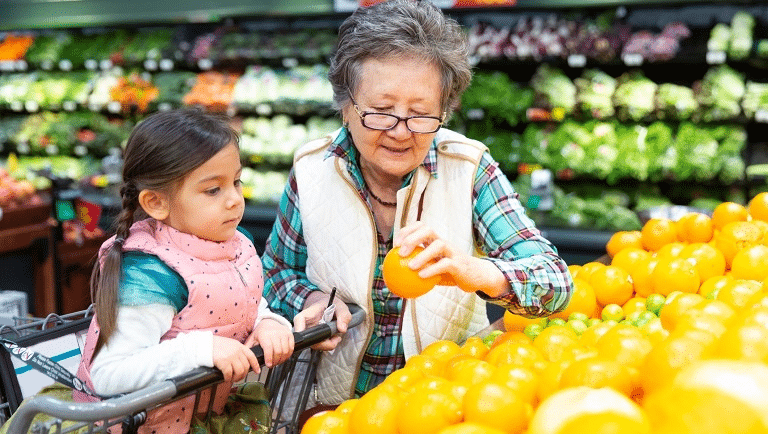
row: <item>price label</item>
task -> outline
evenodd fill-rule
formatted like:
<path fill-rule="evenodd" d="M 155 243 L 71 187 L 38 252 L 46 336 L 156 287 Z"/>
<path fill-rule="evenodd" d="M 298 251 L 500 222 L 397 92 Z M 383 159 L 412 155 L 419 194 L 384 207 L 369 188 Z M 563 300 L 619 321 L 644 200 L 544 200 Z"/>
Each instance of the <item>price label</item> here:
<path fill-rule="evenodd" d="M 84 65 L 87 70 L 93 71 L 97 69 L 98 67 L 98 62 L 94 59 L 89 59 L 85 60 Z"/>
<path fill-rule="evenodd" d="M 706 62 L 709 64 L 721 64 L 725 63 L 726 59 L 726 52 L 718 50 L 719 51 L 708 51 L 706 54 Z"/>
<path fill-rule="evenodd" d="M 290 57 L 288 58 L 284 58 L 282 59 L 282 63 L 285 68 L 293 68 L 297 67 L 299 63 L 298 59 Z"/>
<path fill-rule="evenodd" d="M 121 109 L 121 105 L 120 102 L 116 101 L 110 101 L 107 105 L 107 110 L 111 113 L 120 113 Z"/>
<path fill-rule="evenodd" d="M 168 59 L 162 59 L 159 63 L 159 68 L 163 71 L 170 71 L 174 69 L 174 63 L 172 60 Z"/>
<path fill-rule="evenodd" d="M 146 59 L 144 62 L 144 68 L 149 71 L 153 71 L 157 70 L 158 66 L 158 62 L 156 60 L 152 59 Z"/>
<path fill-rule="evenodd" d="M 483 109 L 479 108 L 475 108 L 467 111 L 467 115 L 468 119 L 473 120 L 480 120 L 484 118 L 485 114 Z"/>
<path fill-rule="evenodd" d="M 271 115 L 272 111 L 272 107 L 269 104 L 263 103 L 257 105 L 255 109 L 256 113 L 260 115 L 265 116 Z"/>
<path fill-rule="evenodd" d="M 101 70 L 107 70 L 113 67 L 113 62 L 109 59 L 104 59 L 100 61 L 99 65 Z"/>
<path fill-rule="evenodd" d="M 90 102 L 88 105 L 89 110 L 92 111 L 97 112 L 101 110 L 102 109 L 102 105 L 96 102 Z"/>
<path fill-rule="evenodd" d="M 636 53 L 628 53 L 622 55 L 622 59 L 626 66 L 630 66 L 630 67 L 642 65 L 643 61 L 643 55 Z"/>
<path fill-rule="evenodd" d="M 24 107 L 24 105 L 21 101 L 15 100 L 17 101 L 13 101 L 10 103 L 10 107 L 12 111 L 20 112 L 23 111 Z"/>
<path fill-rule="evenodd" d="M 74 111 L 77 107 L 77 105 L 74 101 L 68 100 L 69 101 L 64 101 L 62 104 L 62 108 L 66 111 L 70 112 Z"/>
<path fill-rule="evenodd" d="M 28 68 L 28 63 L 24 60 L 17 60 L 15 64 L 16 70 L 21 71 L 26 71 Z"/>
<path fill-rule="evenodd" d="M 472 66 L 477 66 L 480 62 L 480 58 L 477 56 L 470 56 L 469 59 L 469 64 Z"/>
<path fill-rule="evenodd" d="M 24 103 L 24 106 L 27 112 L 37 112 L 39 109 L 39 103 L 33 100 L 29 100 Z"/>
<path fill-rule="evenodd" d="M 68 59 L 63 59 L 59 61 L 59 68 L 63 71 L 71 71 L 73 66 L 72 62 Z"/>
<path fill-rule="evenodd" d="M 41 62 L 40 67 L 44 70 L 49 71 L 53 69 L 54 65 L 53 61 L 49 60 L 45 60 Z"/>
<path fill-rule="evenodd" d="M 0 71 L 13 71 L 14 67 L 14 62 L 12 61 L 0 61 Z"/>
<path fill-rule="evenodd" d="M 25 154 L 23 155 L 29 154 L 31 149 L 30 148 L 29 144 L 26 142 L 22 142 L 24 143 L 18 143 L 16 147 L 16 151 L 20 154 Z"/>
<path fill-rule="evenodd" d="M 144 81 L 151 82 L 152 77 L 150 73 L 145 71 L 141 74 L 141 77 Z"/>
<path fill-rule="evenodd" d="M 227 107 L 226 112 L 227 116 L 232 117 L 236 115 L 237 113 L 237 109 L 234 107 L 236 106 L 229 105 L 231 106 Z"/>
<path fill-rule="evenodd" d="M 572 54 L 567 57 L 567 62 L 570 67 L 575 68 L 580 68 L 585 66 L 586 64 L 586 56 L 582 54 Z"/>
<path fill-rule="evenodd" d="M 86 155 L 88 151 L 86 146 L 82 145 L 76 145 L 73 149 L 74 154 L 79 157 L 82 157 Z"/>
<path fill-rule="evenodd" d="M 203 59 L 198 60 L 197 65 L 198 63 L 198 68 L 202 70 L 208 70 L 212 69 L 214 63 L 210 60 L 212 59 L 205 58 Z"/>
<path fill-rule="evenodd" d="M 51 144 L 45 147 L 45 149 L 46 153 L 49 155 L 57 155 L 59 154 L 59 150 L 58 146 L 54 144 Z"/>
<path fill-rule="evenodd" d="M 159 103 L 158 106 L 158 110 L 161 111 L 168 111 L 172 109 L 172 108 L 171 104 L 165 102 L 163 103 Z"/>
<path fill-rule="evenodd" d="M 754 117 L 756 122 L 767 123 L 768 123 L 768 110 L 764 109 L 761 109 L 756 111 Z"/>

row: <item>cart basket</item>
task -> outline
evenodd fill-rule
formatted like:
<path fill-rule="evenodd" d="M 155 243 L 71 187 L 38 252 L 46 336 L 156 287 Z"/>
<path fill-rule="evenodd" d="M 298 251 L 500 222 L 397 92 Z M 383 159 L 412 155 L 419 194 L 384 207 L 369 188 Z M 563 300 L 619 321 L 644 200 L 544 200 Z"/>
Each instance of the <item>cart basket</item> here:
<path fill-rule="evenodd" d="M 122 433 L 134 432 L 146 419 L 146 411 L 196 393 L 223 382 L 223 374 L 216 368 L 200 367 L 182 375 L 159 382 L 133 392 L 96 402 L 77 402 L 63 401 L 49 396 L 39 395 L 27 400 L 16 411 L 9 421 L 8 433 L 28 433 L 31 427 L 33 433 L 70 433 L 86 428 L 88 432 L 107 432 L 110 426 L 122 424 Z M 316 325 L 300 332 L 294 332 L 295 345 L 293 356 L 287 361 L 268 370 L 264 384 L 269 393 L 272 412 L 272 426 L 270 432 L 290 434 L 298 431 L 298 417 L 305 408 L 314 378 L 319 351 L 311 350 L 308 358 L 302 358 L 308 348 L 337 334 L 336 321 Z M 297 402 L 290 402 L 293 406 L 291 414 L 285 416 L 286 398 L 295 368 L 300 363 L 308 364 Z M 355 304 L 347 304 L 353 316 L 347 328 L 352 328 L 362 323 L 366 317 L 364 311 Z M 52 420 L 43 423 L 37 422 L 32 426 L 33 418 L 41 413 L 51 416 Z M 264 362 L 262 348 L 256 345 L 252 350 L 262 366 Z M 62 429 L 63 421 L 82 422 Z"/>

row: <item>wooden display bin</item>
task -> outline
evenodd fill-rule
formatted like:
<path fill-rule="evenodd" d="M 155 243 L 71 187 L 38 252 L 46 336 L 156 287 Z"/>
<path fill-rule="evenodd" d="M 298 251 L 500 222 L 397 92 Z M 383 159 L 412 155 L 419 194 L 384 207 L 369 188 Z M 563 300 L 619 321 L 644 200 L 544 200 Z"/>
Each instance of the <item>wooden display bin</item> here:
<path fill-rule="evenodd" d="M 31 252 L 33 275 L 33 291 L 28 302 L 30 313 L 35 316 L 45 316 L 50 313 L 57 312 L 56 285 L 55 277 L 53 251 L 54 247 L 54 229 L 57 223 L 51 216 L 52 204 L 50 196 L 46 193 L 39 193 L 40 202 L 30 205 L 23 205 L 12 208 L 4 208 L 2 219 L 0 219 L 0 253 Z"/>
<path fill-rule="evenodd" d="M 62 313 L 70 313 L 86 309 L 91 304 L 90 285 L 91 274 L 100 246 L 109 237 L 106 235 L 98 238 L 84 239 L 82 246 L 75 243 L 63 241 L 57 241 L 56 248 L 59 271 L 60 305 Z"/>

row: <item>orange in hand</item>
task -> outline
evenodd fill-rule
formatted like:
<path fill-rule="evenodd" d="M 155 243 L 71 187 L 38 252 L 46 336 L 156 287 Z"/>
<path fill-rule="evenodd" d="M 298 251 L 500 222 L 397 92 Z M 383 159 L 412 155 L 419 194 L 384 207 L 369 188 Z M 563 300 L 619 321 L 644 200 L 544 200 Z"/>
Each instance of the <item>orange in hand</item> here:
<path fill-rule="evenodd" d="M 399 247 L 395 247 L 388 252 L 384 259 L 382 272 L 384 281 L 391 292 L 403 298 L 414 298 L 422 295 L 429 291 L 441 281 L 441 274 L 427 278 L 421 278 L 418 274 L 418 270 L 411 269 L 408 265 L 408 262 L 424 249 L 418 246 L 408 256 L 402 257 L 399 253 Z"/>

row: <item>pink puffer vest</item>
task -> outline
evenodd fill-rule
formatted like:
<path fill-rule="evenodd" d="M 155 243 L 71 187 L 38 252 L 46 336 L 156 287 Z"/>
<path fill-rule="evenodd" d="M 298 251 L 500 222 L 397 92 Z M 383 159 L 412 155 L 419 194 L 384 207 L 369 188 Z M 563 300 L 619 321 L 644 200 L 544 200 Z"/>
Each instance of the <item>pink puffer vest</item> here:
<path fill-rule="evenodd" d="M 142 251 L 156 256 L 173 269 L 184 279 L 189 292 L 187 305 L 174 317 L 171 328 L 160 340 L 171 339 L 181 333 L 193 330 L 210 330 L 216 335 L 229 337 L 244 342 L 250 334 L 257 316 L 263 285 L 262 264 L 251 241 L 240 232 L 226 242 L 211 242 L 176 230 L 152 218 L 134 223 L 123 247 L 123 251 Z M 147 423 L 140 429 L 139 433 L 188 433 L 193 413 L 194 395 L 154 410 L 149 413 Z M 93 388 L 90 371 L 99 329 L 95 316 L 91 323 L 78 373 L 79 378 L 85 380 L 89 387 Z M 213 408 L 217 413 L 221 412 L 229 394 L 231 382 L 217 386 Z M 197 409 L 205 412 L 210 393 L 204 393 Z M 75 401 L 95 401 L 93 397 L 75 391 Z M 102 244 L 102 251 L 113 242 L 114 237 Z"/>

